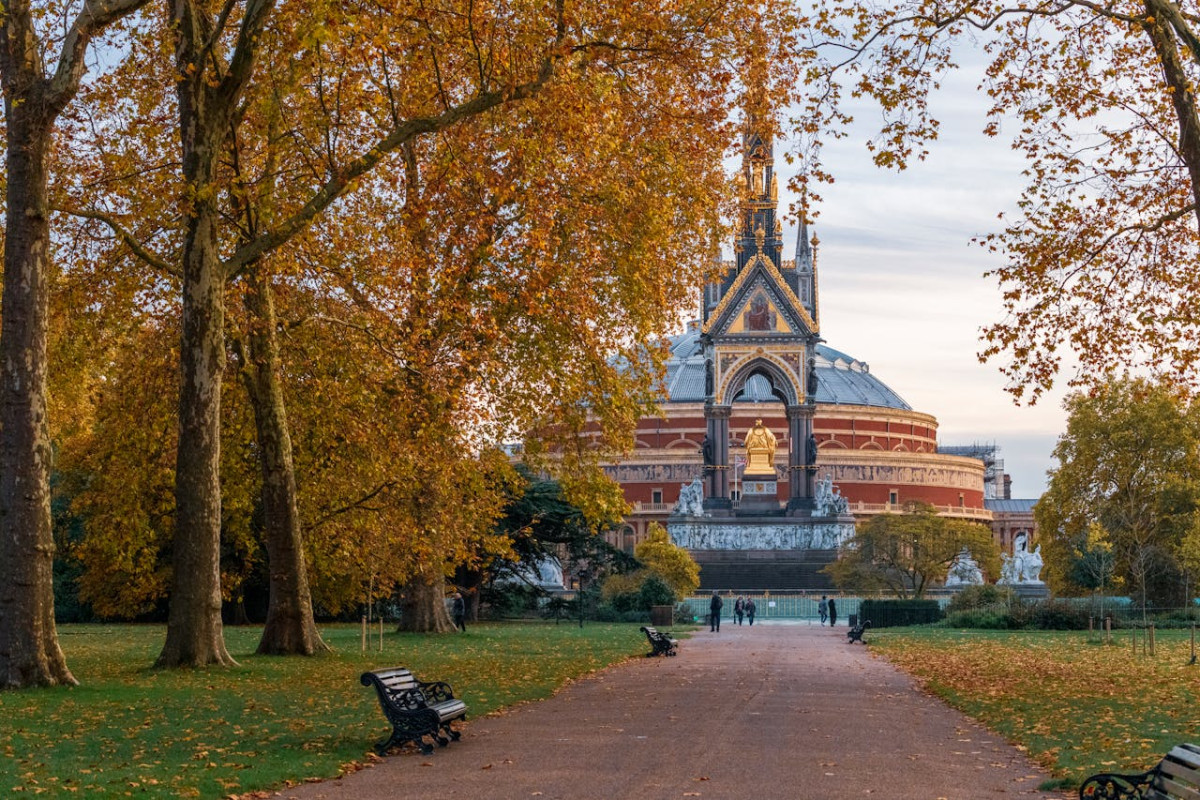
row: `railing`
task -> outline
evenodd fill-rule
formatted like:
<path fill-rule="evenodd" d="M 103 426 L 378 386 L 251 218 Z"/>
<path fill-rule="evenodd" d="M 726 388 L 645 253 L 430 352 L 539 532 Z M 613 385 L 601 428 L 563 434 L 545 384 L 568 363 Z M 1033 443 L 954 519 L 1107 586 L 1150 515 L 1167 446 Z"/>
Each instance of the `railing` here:
<path fill-rule="evenodd" d="M 942 516 L 978 519 L 992 519 L 992 512 L 984 508 L 949 505 L 936 505 L 932 507 Z M 849 511 L 856 515 L 869 515 L 885 513 L 903 513 L 904 505 L 900 503 L 877 503 L 855 502 L 849 504 Z M 633 513 L 670 513 L 675 505 L 671 504 L 635 501 L 633 505 Z"/>
<path fill-rule="evenodd" d="M 962 517 L 991 519 L 994 515 L 989 509 L 982 508 L 952 505 L 932 505 L 932 507 L 939 515 L 953 517 Z M 853 514 L 872 514 L 891 513 L 897 514 L 905 512 L 905 505 L 901 503 L 869 503 L 860 501 L 849 503 L 849 511 Z"/>
<path fill-rule="evenodd" d="M 805 621 L 820 621 L 818 606 L 822 593 L 809 591 L 801 593 L 797 592 L 739 591 L 732 592 L 720 591 L 723 600 L 722 619 L 732 618 L 735 599 L 739 596 L 754 599 L 756 607 L 756 620 L 783 619 Z M 824 592 L 835 599 L 839 624 L 844 625 L 850 614 L 858 614 L 861 602 L 871 597 L 847 596 Z M 711 594 L 690 597 L 683 601 L 689 608 L 698 620 L 707 620 L 711 599 Z M 949 602 L 950 596 L 934 596 L 926 595 L 926 599 L 936 600 L 943 609 Z"/>

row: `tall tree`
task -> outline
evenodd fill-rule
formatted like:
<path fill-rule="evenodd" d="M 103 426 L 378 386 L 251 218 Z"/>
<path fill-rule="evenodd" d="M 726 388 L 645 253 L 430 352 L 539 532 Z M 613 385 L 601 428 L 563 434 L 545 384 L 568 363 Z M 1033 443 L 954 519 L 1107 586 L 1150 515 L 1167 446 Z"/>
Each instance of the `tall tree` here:
<path fill-rule="evenodd" d="M 73 16 L 71 7 L 35 9 L 29 0 L 5 0 L 0 3 L 0 82 L 4 93 L 6 151 L 4 277 L 0 339 L 0 404 L 4 420 L 0 428 L 0 621 L 0 688 L 75 683 L 59 647 L 54 619 L 52 573 L 54 541 L 51 525 L 49 480 L 51 453 L 47 427 L 46 354 L 50 260 L 49 155 L 56 122 L 78 91 L 85 72 L 88 46 L 98 33 L 140 8 L 148 0 L 86 0 Z M 44 60 L 55 46 L 59 53 L 53 74 L 47 74 Z"/>
<path fill-rule="evenodd" d="M 841 557 L 826 569 L 840 588 L 864 591 L 885 589 L 899 596 L 920 598 L 933 583 L 945 580 L 950 566 L 965 547 L 990 575 L 998 574 L 999 550 L 989 528 L 981 524 L 939 516 L 933 507 L 919 502 L 910 502 L 901 514 L 879 514 L 860 524 Z"/>
<path fill-rule="evenodd" d="M 563 1 L 541 9 L 431 5 L 404 19 L 371 4 L 322 9 L 321 15 L 299 15 L 300 5 L 232 4 L 228 15 L 208 16 L 183 3 L 175 31 L 185 178 L 182 272 L 184 307 L 184 352 L 181 380 L 180 458 L 177 491 L 205 508 L 177 533 L 176 557 L 205 565 L 175 575 L 188 583 L 177 602 L 198 610 L 175 616 L 161 663 L 221 662 L 212 565 L 219 515 L 213 480 L 220 325 L 202 326 L 225 312 L 223 291 L 214 283 L 253 270 L 269 252 L 297 247 L 307 228 L 329 208 L 346 239 L 329 248 L 320 269 L 349 311 L 339 323 L 380 344 L 400 377 L 383 383 L 414 404 L 403 414 L 440 431 L 485 425 L 491 440 L 552 422 L 580 422 L 585 404 L 628 420 L 641 406 L 620 390 L 630 378 L 615 362 L 635 338 L 664 330 L 681 302 L 700 248 L 677 233 L 715 223 L 730 56 L 744 46 L 739 16 L 722 0 L 668 8 L 657 4 L 592 7 Z M 301 111 L 277 128 L 296 145 L 266 179 L 280 187 L 258 232 L 219 228 L 221 198 L 244 196 L 252 182 L 219 163 L 212 148 L 231 153 L 228 136 L 263 142 L 267 128 L 246 125 L 258 113 L 252 95 L 274 91 L 270 80 L 249 81 L 256 56 L 267 57 L 274 32 L 303 17 L 320 29 L 277 50 L 281 64 L 296 54 L 309 60 L 303 84 L 311 90 L 277 106 Z M 134 251 L 161 233 L 162 224 L 128 232 L 132 204 L 114 226 Z M 377 181 L 370 176 L 394 149 L 408 155 Z M 503 420 L 488 416 L 502 397 L 515 407 Z M 412 574 L 439 575 L 450 547 L 437 565 L 421 564 Z M 315 128 L 303 114 L 313 107 L 331 121 Z M 451 230 L 461 232 L 460 251 L 448 246 Z M 215 268 L 209 257 L 222 247 L 226 253 Z M 549 358 L 557 353 L 588 354 L 586 358 Z M 395 255 L 366 246 L 399 246 Z M 445 278 L 445 265 L 464 269 Z M 380 240 L 380 231 L 403 238 Z"/>
<path fill-rule="evenodd" d="M 1170 0 L 1106 3 L 1078 0 L 1019 2 L 1004 0 L 905 0 L 885 6 L 837 1 L 817 23 L 848 47 L 830 55 L 856 93 L 878 99 L 886 124 L 872 144 L 877 164 L 904 168 L 939 132 L 926 101 L 965 49 L 982 49 L 990 60 L 982 86 L 993 102 L 986 132 L 995 137 L 1012 131 L 1013 148 L 1026 155 L 1028 182 L 1013 218 L 979 242 L 1006 262 L 989 272 L 1002 286 L 1005 318 L 984 330 L 983 358 L 999 358 L 1014 398 L 1035 402 L 1067 364 L 1080 364 L 1069 378 L 1074 385 L 1094 384 L 1119 373 L 1123 364 L 1142 363 L 1195 387 L 1200 350 L 1200 287 L 1194 266 L 1200 254 L 1200 123 L 1195 89 L 1200 83 L 1200 24 L 1194 14 Z"/>
<path fill-rule="evenodd" d="M 1200 517 L 1200 407 L 1183 397 L 1177 387 L 1135 379 L 1126 379 L 1102 385 L 1088 394 L 1074 393 L 1066 402 L 1069 415 L 1066 431 L 1053 451 L 1059 465 L 1051 471 L 1048 492 L 1034 509 L 1041 538 L 1046 544 L 1048 575 L 1060 588 L 1070 588 L 1067 579 L 1074 550 L 1086 547 L 1096 537 L 1092 526 L 1099 526 L 1115 557 L 1115 572 L 1144 605 L 1181 587 L 1162 586 L 1159 578 L 1171 575 L 1181 545 Z"/>

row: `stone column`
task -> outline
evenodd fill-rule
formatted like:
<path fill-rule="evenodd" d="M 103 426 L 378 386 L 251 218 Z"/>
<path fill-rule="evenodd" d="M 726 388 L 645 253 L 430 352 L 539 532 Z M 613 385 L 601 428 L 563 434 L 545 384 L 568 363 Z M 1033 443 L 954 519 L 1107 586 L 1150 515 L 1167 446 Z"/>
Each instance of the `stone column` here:
<path fill-rule="evenodd" d="M 730 406 L 707 403 L 705 407 L 707 434 L 712 445 L 713 459 L 711 470 L 706 480 L 706 496 L 704 504 L 706 510 L 728 510 L 732 508 L 730 496 L 729 445 L 729 421 L 732 410 Z"/>
<path fill-rule="evenodd" d="M 811 510 L 814 487 L 815 469 L 810 469 L 807 463 L 807 444 L 813 429 L 813 407 L 807 403 L 800 405 L 791 405 L 786 408 L 790 446 L 788 469 L 789 498 L 787 504 L 788 510 Z"/>

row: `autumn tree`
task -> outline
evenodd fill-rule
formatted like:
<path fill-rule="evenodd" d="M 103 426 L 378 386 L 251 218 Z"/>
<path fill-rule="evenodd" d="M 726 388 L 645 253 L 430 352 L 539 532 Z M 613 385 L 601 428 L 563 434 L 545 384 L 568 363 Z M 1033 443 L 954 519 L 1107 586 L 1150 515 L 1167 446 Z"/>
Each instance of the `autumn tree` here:
<path fill-rule="evenodd" d="M 1168 0 L 1099 4 L 1084 0 L 1014 3 L 1003 0 L 904 0 L 883 6 L 834 1 L 816 21 L 830 43 L 826 75 L 836 72 L 835 86 L 878 101 L 885 120 L 871 146 L 877 164 L 900 168 L 923 155 L 939 129 L 926 101 L 965 54 L 982 52 L 988 60 L 981 86 L 993 102 L 985 130 L 991 136 L 1011 135 L 1013 147 L 1027 158 L 1027 186 L 1017 202 L 1017 211 L 980 242 L 1001 262 L 990 272 L 1003 290 L 1005 318 L 985 329 L 982 357 L 997 359 L 1015 398 L 1035 402 L 1065 366 L 1079 365 L 1068 377 L 1073 385 L 1091 385 L 1119 373 L 1123 365 L 1141 364 L 1195 387 L 1200 346 L 1196 260 L 1200 253 L 1200 126 L 1195 87 L 1200 84 L 1200 30 L 1196 16 Z M 829 110 L 806 114 L 801 130 L 836 129 L 845 119 Z M 835 91 L 816 96 L 813 107 L 838 96 Z"/>
<path fill-rule="evenodd" d="M 885 590 L 905 598 L 921 598 L 931 585 L 945 580 L 950 566 L 965 547 L 980 564 L 986 574 L 998 576 L 999 550 L 989 528 L 982 524 L 940 516 L 932 506 L 919 502 L 909 502 L 901 514 L 888 513 L 876 515 L 858 525 L 855 535 L 846 545 L 838 560 L 825 569 L 841 589 L 859 591 Z"/>
<path fill-rule="evenodd" d="M 1138 379 L 1124 379 L 1103 385 L 1089 393 L 1073 393 L 1065 403 L 1069 414 L 1066 430 L 1053 451 L 1058 465 L 1051 470 L 1048 491 L 1034 509 L 1041 539 L 1045 544 L 1048 576 L 1065 589 L 1075 550 L 1093 549 L 1089 542 L 1099 539 L 1112 545 L 1116 572 L 1144 607 L 1153 600 L 1179 599 L 1172 575 L 1178 576 L 1177 556 L 1200 514 L 1200 413 L 1195 403 L 1188 401 L 1175 386 Z"/>
<path fill-rule="evenodd" d="M 3 321 L 0 330 L 0 402 L 4 416 L 0 436 L 0 567 L 4 570 L 0 600 L 0 688 L 76 683 L 58 646 L 53 607 L 52 566 L 55 540 L 51 529 L 49 480 L 51 453 L 47 427 L 46 352 L 51 246 L 49 197 L 49 159 L 56 123 L 77 94 L 84 75 L 89 45 L 96 36 L 144 5 L 147 0 L 88 0 L 37 8 L 27 0 L 5 0 L 0 5 L 0 85 L 3 89 L 6 150 Z M 54 59 L 53 72 L 47 72 L 46 57 Z"/>
<path fill-rule="evenodd" d="M 84 212 L 114 229 L 126 247 L 159 266 L 145 242 L 163 239 L 159 252 L 182 251 L 183 341 L 180 441 L 176 491 L 202 509 L 177 531 L 175 576 L 186 583 L 171 606 L 181 605 L 169 630 L 161 664 L 223 662 L 212 565 L 218 517 L 214 475 L 221 324 L 226 279 L 249 274 L 304 238 L 333 243 L 319 269 L 352 313 L 339 322 L 374 343 L 397 371 L 402 398 L 426 396 L 416 417 L 439 414 L 431 431 L 462 430 L 485 424 L 493 437 L 521 430 L 570 427 L 588 407 L 629 420 L 643 406 L 629 400 L 630 371 L 614 367 L 631 341 L 670 325 L 700 251 L 677 232 L 716 224 L 730 56 L 745 46 L 737 17 L 720 1 L 665 13 L 654 7 L 595 8 L 563 3 L 542 10 L 423 7 L 418 26 L 371 5 L 324 9 L 322 15 L 296 14 L 297 6 L 252 3 L 209 18 L 187 4 L 171 29 L 180 81 L 175 102 L 184 156 L 183 228 L 145 221 L 137 203 Z M 308 58 L 299 93 L 271 97 L 275 84 L 253 80 L 255 60 L 268 59 L 276 31 L 304 25 L 312 35 L 285 34 L 274 76 L 291 74 L 289 64 Z M 445 562 L 421 564 L 415 573 L 439 585 Z M 299 146 L 267 149 L 272 129 Z M 307 231 L 329 209 L 335 231 Z M 584 353 L 587 358 L 550 360 L 546 353 Z M 328 121 L 314 127 L 307 112 L 315 106 Z M 453 326 L 426 323 L 430 308 Z M 789 39 L 771 45 L 786 63 Z M 300 111 L 278 120 L 263 108 Z M 487 416 L 500 407 L 516 409 L 502 420 Z M 583 486 L 596 484 L 579 471 L 567 472 Z M 397 213 L 400 225 L 378 224 Z M 169 183 L 161 196 L 180 195 Z M 530 365 L 543 367 L 532 383 Z M 443 278 L 447 265 L 460 277 Z"/>
<path fill-rule="evenodd" d="M 700 567 L 686 550 L 674 544 L 665 528 L 655 523 L 650 526 L 646 539 L 637 545 L 634 550 L 634 555 L 650 572 L 659 576 L 664 580 L 674 593 L 676 600 L 681 600 L 695 593 L 700 584 L 699 575 Z"/>

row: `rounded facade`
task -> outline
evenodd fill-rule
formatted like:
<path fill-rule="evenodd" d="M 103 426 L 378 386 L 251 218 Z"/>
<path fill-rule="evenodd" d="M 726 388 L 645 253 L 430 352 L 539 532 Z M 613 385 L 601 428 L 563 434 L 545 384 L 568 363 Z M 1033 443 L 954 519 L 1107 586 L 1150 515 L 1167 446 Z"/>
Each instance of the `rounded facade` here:
<path fill-rule="evenodd" d="M 942 514 L 985 522 L 993 516 L 984 506 L 984 463 L 978 459 L 937 453 L 937 421 L 934 416 L 913 410 L 898 394 L 870 372 L 868 364 L 818 343 L 814 360 L 817 385 L 813 433 L 817 442 L 817 476 L 830 476 L 856 517 L 900 510 L 904 503 L 916 500 L 935 505 Z M 705 366 L 698 327 L 693 324 L 688 331 L 672 340 L 660 416 L 646 417 L 639 421 L 635 450 L 627 458 L 606 468 L 621 485 L 634 510 L 612 544 L 628 550 L 644 536 L 650 521 L 664 522 L 677 501 L 681 487 L 700 475 L 703 467 L 701 448 L 705 435 Z M 754 375 L 734 402 L 729 426 L 733 495 L 737 503 L 743 439 L 758 418 L 777 436 L 776 466 L 786 473 L 790 446 L 784 406 L 765 378 Z"/>

